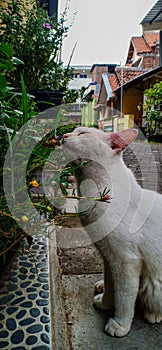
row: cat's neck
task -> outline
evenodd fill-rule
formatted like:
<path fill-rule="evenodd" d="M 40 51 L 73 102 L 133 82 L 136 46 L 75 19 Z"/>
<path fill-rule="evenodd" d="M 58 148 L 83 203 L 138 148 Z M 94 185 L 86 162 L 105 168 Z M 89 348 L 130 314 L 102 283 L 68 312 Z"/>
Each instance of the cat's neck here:
<path fill-rule="evenodd" d="M 82 182 L 87 181 L 87 179 L 92 181 L 92 187 L 91 189 L 92 195 L 95 195 L 96 188 L 95 183 L 97 186 L 98 193 L 102 193 L 105 188 L 110 189 L 112 196 L 119 200 L 119 201 L 129 196 L 132 201 L 137 201 L 141 194 L 142 189 L 138 184 L 131 170 L 127 168 L 122 158 L 118 157 L 117 161 L 113 162 L 109 168 L 106 163 L 106 158 L 104 164 L 104 160 L 103 163 L 105 166 L 92 162 L 91 162 L 84 167 L 80 169 L 76 173 L 77 183 L 79 188 Z M 93 191 L 93 182 L 94 184 L 94 194 Z M 87 190 L 90 191 L 90 185 Z"/>

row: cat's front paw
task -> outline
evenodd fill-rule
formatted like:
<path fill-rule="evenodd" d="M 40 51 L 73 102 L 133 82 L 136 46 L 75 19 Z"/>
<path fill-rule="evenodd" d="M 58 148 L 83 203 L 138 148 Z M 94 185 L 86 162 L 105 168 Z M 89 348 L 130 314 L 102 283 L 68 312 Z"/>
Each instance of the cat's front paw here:
<path fill-rule="evenodd" d="M 95 283 L 95 285 L 94 289 L 96 290 L 94 290 L 96 294 L 103 293 L 104 289 L 104 282 L 105 281 L 101 280 Z"/>
<path fill-rule="evenodd" d="M 102 310 L 106 310 L 110 309 L 110 305 L 106 305 L 103 301 L 103 299 L 104 293 L 103 293 L 96 295 L 96 297 L 95 295 L 93 299 L 93 303 L 98 309 Z"/>
<path fill-rule="evenodd" d="M 122 337 L 128 334 L 129 330 L 130 330 L 130 326 L 125 327 L 121 325 L 116 321 L 114 319 L 110 318 L 107 323 L 105 327 L 105 332 L 109 335 L 111 336 Z"/>
<path fill-rule="evenodd" d="M 162 314 L 158 314 L 151 312 L 153 313 L 146 311 L 145 310 L 144 317 L 148 322 L 152 324 L 159 323 L 162 321 Z"/>

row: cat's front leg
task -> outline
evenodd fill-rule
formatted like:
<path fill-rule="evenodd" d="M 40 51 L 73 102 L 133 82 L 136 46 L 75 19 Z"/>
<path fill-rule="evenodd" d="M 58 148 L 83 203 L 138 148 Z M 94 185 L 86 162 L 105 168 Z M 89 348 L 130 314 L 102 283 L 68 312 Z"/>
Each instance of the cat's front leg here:
<path fill-rule="evenodd" d="M 114 295 L 113 282 L 110 267 L 109 269 L 109 264 L 106 259 L 105 261 L 104 259 L 104 280 L 102 281 L 97 282 L 95 285 L 95 293 L 97 293 L 97 295 L 95 295 L 93 302 L 94 304 L 98 309 L 105 310 L 112 308 L 114 303 Z"/>
<path fill-rule="evenodd" d="M 114 279 L 115 279 L 114 284 L 114 301 L 115 311 L 114 318 L 110 318 L 107 323 L 105 327 L 105 332 L 112 336 L 122 337 L 126 335 L 129 331 L 131 327 L 132 321 L 134 314 L 135 302 L 137 297 L 139 286 L 139 268 L 137 267 L 132 268 L 128 266 L 124 267 L 122 268 L 118 268 L 118 270 L 115 274 Z"/>

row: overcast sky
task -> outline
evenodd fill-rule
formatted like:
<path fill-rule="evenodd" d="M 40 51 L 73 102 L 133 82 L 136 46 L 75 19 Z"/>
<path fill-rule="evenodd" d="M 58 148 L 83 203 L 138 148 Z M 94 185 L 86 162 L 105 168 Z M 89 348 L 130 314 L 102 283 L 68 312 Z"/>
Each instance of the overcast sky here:
<path fill-rule="evenodd" d="M 129 43 L 132 36 L 142 36 L 142 27 L 140 23 L 156 2 L 156 0 L 94 0 L 71 0 L 69 6 L 68 17 L 70 22 L 71 21 L 75 12 L 76 12 L 75 19 L 73 24 L 69 31 L 68 36 L 63 43 L 62 58 L 64 64 L 68 64 L 69 58 L 76 41 L 77 45 L 71 62 L 72 65 L 86 64 L 91 65 L 95 63 L 111 63 L 124 64 L 126 59 Z M 59 0 L 59 11 L 63 11 L 65 0 Z"/>

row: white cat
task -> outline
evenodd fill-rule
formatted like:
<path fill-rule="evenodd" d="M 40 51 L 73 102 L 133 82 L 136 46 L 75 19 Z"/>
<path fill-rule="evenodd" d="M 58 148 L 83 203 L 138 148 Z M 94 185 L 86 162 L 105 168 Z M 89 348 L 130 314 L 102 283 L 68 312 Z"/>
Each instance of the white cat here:
<path fill-rule="evenodd" d="M 64 135 L 64 151 L 69 161 L 73 161 L 75 165 L 81 165 L 76 167 L 75 175 L 77 180 L 78 191 L 80 195 L 86 197 L 79 201 L 80 218 L 83 225 L 101 253 L 104 263 L 104 289 L 102 281 L 97 283 L 95 287 L 98 292 L 104 291 L 94 297 L 94 304 L 101 309 L 106 309 L 114 305 L 115 310 L 114 317 L 109 319 L 105 327 L 105 332 L 112 336 L 116 336 L 120 337 L 124 336 L 129 332 L 134 314 L 135 302 L 138 296 L 143 307 L 145 319 L 152 323 L 160 322 L 162 319 L 162 196 L 154 191 L 143 189 L 139 186 L 131 171 L 125 165 L 122 158 L 122 152 L 131 142 L 135 140 L 138 132 L 134 129 L 130 129 L 114 133 L 105 133 L 97 129 L 84 127 L 78 127 L 72 133 Z M 110 189 L 112 198 L 111 203 L 93 200 L 95 198 L 100 198 L 105 188 Z M 82 162 L 87 159 L 92 160 L 83 166 Z"/>

